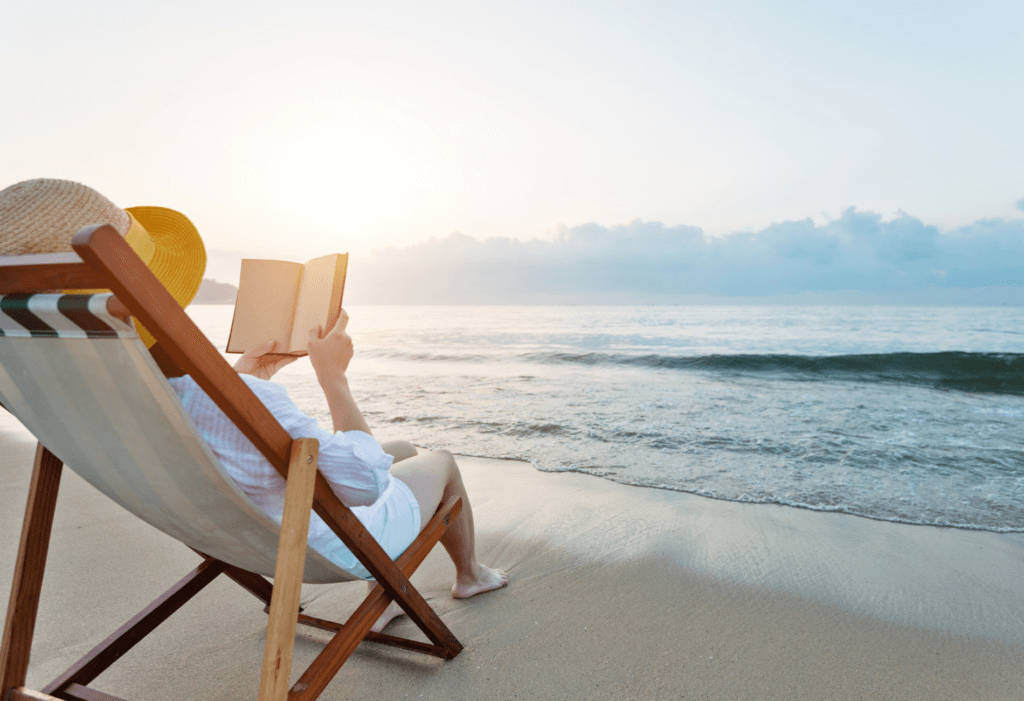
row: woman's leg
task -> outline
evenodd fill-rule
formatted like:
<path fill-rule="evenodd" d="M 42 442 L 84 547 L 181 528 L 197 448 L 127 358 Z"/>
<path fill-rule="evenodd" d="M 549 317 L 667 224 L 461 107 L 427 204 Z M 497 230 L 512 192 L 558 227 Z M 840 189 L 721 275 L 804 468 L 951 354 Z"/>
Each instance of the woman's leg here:
<path fill-rule="evenodd" d="M 454 563 L 456 570 L 456 581 L 451 591 L 455 598 L 465 598 L 503 586 L 509 580 L 504 572 L 481 565 L 477 559 L 475 548 L 475 535 L 472 508 L 455 459 L 449 451 L 440 450 L 416 456 L 393 466 L 391 472 L 393 476 L 401 480 L 409 487 L 419 504 L 421 516 L 421 529 L 427 524 L 441 504 L 454 496 L 461 496 L 463 503 L 461 513 L 452 523 L 440 540 Z"/>
<path fill-rule="evenodd" d="M 457 572 L 463 575 L 463 579 L 473 579 L 478 575 L 479 565 L 475 557 L 475 534 L 471 507 L 457 464 L 450 452 L 442 450 L 420 456 L 416 447 L 408 441 L 391 441 L 380 444 L 385 452 L 393 456 L 395 464 L 390 473 L 410 487 L 420 507 L 421 519 L 420 530 L 424 528 L 441 504 L 453 496 L 462 496 L 464 518 L 457 518 L 441 540 L 455 563 Z M 404 465 L 396 464 L 414 457 L 421 457 L 418 461 Z"/>
<path fill-rule="evenodd" d="M 418 450 L 413 444 L 407 441 L 389 441 L 380 444 L 384 452 L 392 456 L 395 463 L 418 455 Z"/>
<path fill-rule="evenodd" d="M 507 573 L 480 564 L 476 557 L 473 519 L 471 506 L 455 460 L 449 451 L 435 451 L 406 458 L 392 466 L 391 473 L 407 485 L 419 504 L 421 516 L 420 530 L 430 521 L 440 504 L 453 496 L 460 496 L 463 500 L 462 511 L 449 527 L 440 540 L 456 566 L 456 580 L 452 588 L 453 598 L 465 598 L 504 586 L 508 581 Z M 394 618 L 405 613 L 397 603 L 393 601 L 371 629 L 378 633 Z M 376 583 L 369 582 L 370 590 Z"/>

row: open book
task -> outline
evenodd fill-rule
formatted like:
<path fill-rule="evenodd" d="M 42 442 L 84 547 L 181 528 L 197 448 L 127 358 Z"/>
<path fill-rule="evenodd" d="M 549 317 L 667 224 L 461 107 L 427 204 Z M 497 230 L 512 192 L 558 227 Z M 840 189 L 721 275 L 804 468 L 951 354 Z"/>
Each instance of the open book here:
<path fill-rule="evenodd" d="M 340 314 L 349 254 L 333 254 L 311 260 L 304 264 L 278 260 L 243 259 L 234 316 L 227 346 L 228 353 L 242 353 L 266 341 L 278 341 L 274 353 L 301 356 L 306 355 L 309 330 L 319 325 L 326 331 L 333 327 Z"/>

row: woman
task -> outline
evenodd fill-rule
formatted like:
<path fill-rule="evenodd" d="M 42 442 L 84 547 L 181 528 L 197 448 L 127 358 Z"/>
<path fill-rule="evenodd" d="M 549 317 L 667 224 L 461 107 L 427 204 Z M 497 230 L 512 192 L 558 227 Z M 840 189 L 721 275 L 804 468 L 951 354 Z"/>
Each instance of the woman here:
<path fill-rule="evenodd" d="M 274 343 L 260 345 L 243 354 L 234 368 L 292 437 L 314 437 L 320 441 L 318 467 L 341 500 L 352 509 L 393 560 L 399 556 L 428 522 L 441 503 L 454 496 L 462 497 L 463 509 L 440 540 L 456 567 L 456 577 L 451 591 L 454 598 L 465 598 L 505 586 L 508 581 L 507 573 L 478 563 L 472 509 L 457 465 L 451 453 L 443 450 L 420 454 L 412 444 L 402 441 L 377 444 L 351 393 L 346 374 L 354 350 L 351 337 L 346 333 L 348 315 L 343 310 L 334 328 L 324 335 L 319 327 L 309 331 L 308 356 L 327 399 L 334 428 L 333 433 L 325 431 L 293 404 L 281 386 L 269 381 L 274 373 L 297 358 L 273 354 Z M 200 431 L 225 468 L 249 496 L 270 515 L 279 519 L 283 510 L 284 480 L 188 376 L 169 380 Z M 316 514 L 311 515 L 309 544 L 344 568 L 368 577 L 364 568 Z M 372 629 L 379 632 L 391 619 L 405 612 L 393 602 Z"/>
<path fill-rule="evenodd" d="M 408 547 L 442 502 L 452 496 L 462 496 L 464 507 L 441 540 L 456 566 L 456 580 L 451 590 L 455 598 L 464 598 L 504 586 L 509 579 L 504 572 L 481 565 L 476 558 L 472 511 L 455 460 L 444 450 L 420 455 L 410 443 L 396 442 L 382 447 L 375 441 L 348 388 L 346 373 L 353 351 L 351 339 L 345 331 L 348 319 L 344 312 L 335 327 L 324 335 L 319 328 L 310 331 L 309 356 L 326 395 L 335 431 L 325 431 L 293 404 L 282 387 L 269 381 L 275 372 L 295 358 L 268 354 L 274 349 L 269 343 L 245 353 L 235 366 L 241 376 L 293 437 L 315 437 L 320 443 L 318 467 L 342 502 L 348 505 L 392 558 L 396 558 Z M 133 207 L 124 210 L 93 189 L 80 183 L 55 179 L 33 179 L 0 190 L 0 255 L 71 252 L 71 236 L 84 225 L 110 223 L 127 242 L 182 307 L 191 303 L 202 280 L 206 262 L 205 247 L 194 225 L 181 212 L 161 207 Z M 169 379 L 196 425 L 225 469 L 264 512 L 281 521 L 286 482 L 192 379 L 186 376 Z M 311 515 L 309 544 L 344 568 L 369 579 L 370 575 L 317 515 Z M 402 611 L 394 602 L 375 625 L 376 632 Z M 124 306 L 111 297 L 108 307 L 114 315 L 126 317 Z M 150 348 L 156 340 L 136 323 L 141 340 Z"/>

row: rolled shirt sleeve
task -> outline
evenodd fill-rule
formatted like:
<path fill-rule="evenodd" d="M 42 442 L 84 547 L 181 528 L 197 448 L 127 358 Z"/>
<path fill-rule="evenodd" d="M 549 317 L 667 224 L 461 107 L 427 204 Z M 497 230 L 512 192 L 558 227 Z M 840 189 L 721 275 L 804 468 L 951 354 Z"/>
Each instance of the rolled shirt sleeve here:
<path fill-rule="evenodd" d="M 340 500 L 349 507 L 373 504 L 390 486 L 392 478 L 389 471 L 393 458 L 385 453 L 373 437 L 363 431 L 333 432 L 321 428 L 315 418 L 307 416 L 296 406 L 282 386 L 244 374 L 242 378 L 292 438 L 309 437 L 319 440 L 318 468 Z M 170 383 L 202 436 L 227 473 L 235 480 L 246 495 L 269 516 L 281 522 L 286 484 L 278 472 L 191 378 L 185 376 L 171 379 Z M 310 519 L 309 542 L 328 535 L 331 531 L 315 512 Z"/>
<path fill-rule="evenodd" d="M 316 438 L 319 442 L 318 468 L 341 501 L 348 506 L 361 506 L 373 504 L 390 484 L 390 467 L 394 458 L 384 452 L 377 441 L 370 435 L 361 431 L 331 432 L 321 428 L 316 419 L 306 415 L 296 406 L 282 386 L 247 375 L 241 375 L 256 395 L 278 420 L 293 439 L 303 437 Z"/>

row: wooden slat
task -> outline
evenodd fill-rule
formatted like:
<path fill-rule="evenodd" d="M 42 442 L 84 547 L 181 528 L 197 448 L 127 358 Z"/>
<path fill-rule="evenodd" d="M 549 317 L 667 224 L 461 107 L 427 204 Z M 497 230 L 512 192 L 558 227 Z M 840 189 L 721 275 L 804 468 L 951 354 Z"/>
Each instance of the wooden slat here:
<path fill-rule="evenodd" d="M 432 518 L 413 542 L 397 560 L 392 562 L 369 533 L 363 529 L 361 533 L 369 541 L 352 539 L 352 544 L 347 539 L 348 533 L 338 535 L 354 553 L 357 547 L 369 554 L 379 551 L 382 562 L 379 571 L 375 571 L 370 562 L 364 562 L 376 581 L 383 587 L 391 599 L 399 602 L 405 612 L 434 644 L 449 649 L 453 658 L 463 647 L 416 589 L 409 583 L 408 578 L 433 548 L 449 524 L 462 510 L 461 498 L 453 497 L 439 507 Z M 353 520 L 359 521 L 350 513 Z M 411 609 L 409 603 L 415 604 Z"/>
<path fill-rule="evenodd" d="M 225 563 L 224 574 L 229 577 L 252 594 L 266 605 L 269 606 L 272 598 L 273 590 L 273 585 L 262 576 Z"/>
<path fill-rule="evenodd" d="M 411 576 L 435 546 L 450 524 L 461 512 L 463 505 L 461 497 L 452 497 L 438 508 L 434 515 L 418 536 L 395 562 L 395 567 L 407 578 Z M 444 624 L 430 606 L 424 603 L 431 616 L 433 627 L 429 628 L 418 621 L 416 616 L 403 607 L 407 614 L 435 644 L 447 650 L 447 659 L 453 659 L 464 647 Z M 414 594 L 422 600 L 417 590 L 409 583 L 409 591 L 402 594 Z"/>
<path fill-rule="evenodd" d="M 69 699 L 76 701 L 125 701 L 118 697 L 77 684 L 72 684 L 59 698 L 37 691 L 21 687 L 12 688 L 8 701 L 65 701 Z"/>
<path fill-rule="evenodd" d="M 288 701 L 311 701 L 319 696 L 369 632 L 372 626 L 392 601 L 378 584 L 345 623 L 342 630 L 332 638 L 310 666 L 297 681 L 288 694 Z"/>
<path fill-rule="evenodd" d="M 267 632 L 258 697 L 258 701 L 284 701 L 287 695 L 297 618 L 299 607 L 314 484 L 317 470 L 318 440 L 309 438 L 294 440 L 285 497 Z"/>
<path fill-rule="evenodd" d="M 416 589 L 408 581 L 407 577 L 348 508 L 341 504 L 322 475 L 318 474 L 313 508 L 342 541 L 360 560 L 376 581 L 382 585 L 389 596 L 400 603 L 403 609 L 433 643 L 451 649 L 462 648 L 458 641 Z"/>
<path fill-rule="evenodd" d="M 418 567 L 434 547 L 455 518 L 461 513 L 463 506 L 462 497 L 452 497 L 437 509 L 434 515 L 418 536 L 394 563 L 406 576 L 410 576 Z M 453 657 L 463 648 L 453 636 L 454 645 L 449 648 L 453 651 Z"/>
<path fill-rule="evenodd" d="M 194 323 L 114 228 L 108 225 L 84 227 L 72 238 L 72 246 L 86 263 L 104 274 L 105 284 L 156 339 L 178 367 L 191 376 L 262 454 L 282 473 L 286 475 L 292 439 Z"/>
<path fill-rule="evenodd" d="M 62 697 L 76 701 L 124 701 L 124 699 L 78 684 L 72 684 L 63 692 Z"/>
<path fill-rule="evenodd" d="M 216 560 L 206 560 L 116 631 L 43 689 L 43 693 L 58 694 L 72 684 L 87 684 L 109 667 L 185 603 L 223 572 L 224 564 Z"/>
<path fill-rule="evenodd" d="M 149 350 L 151 355 L 165 377 L 170 378 L 180 377 L 186 374 L 185 371 L 180 368 L 163 348 L 160 343 L 155 343 Z"/>
<path fill-rule="evenodd" d="M 50 695 L 23 687 L 15 687 L 10 690 L 6 701 L 62 701 Z"/>
<path fill-rule="evenodd" d="M 363 640 L 410 650 L 447 659 L 449 658 L 449 652 L 444 648 L 434 645 L 396 636 L 369 631 Z M 298 624 L 334 633 L 344 630 L 346 624 L 305 615 L 300 613 L 298 617 Z"/>
<path fill-rule="evenodd" d="M 38 443 L 32 473 L 2 642 L 0 646 L 0 699 L 9 688 L 23 686 L 26 678 L 33 635 L 63 463 Z"/>
<path fill-rule="evenodd" d="M 311 701 L 319 696 L 343 664 L 369 632 L 372 626 L 388 606 L 391 598 L 379 583 L 346 622 L 340 632 L 333 637 L 292 688 L 288 696 L 289 701 Z M 396 562 L 405 579 L 415 571 L 436 544 L 451 521 L 462 511 L 462 501 L 460 497 L 453 497 L 440 507 L 426 527 Z M 462 649 L 462 645 L 449 633 L 454 644 L 440 645 L 446 652 L 446 659 L 454 658 Z"/>
<path fill-rule="evenodd" d="M 86 265 L 76 253 L 61 253 L 5 257 L 0 257 L 0 294 L 42 292 L 69 289 L 82 289 L 105 288 L 102 274 Z"/>
<path fill-rule="evenodd" d="M 262 576 L 223 562 L 189 546 L 190 549 L 205 560 L 220 562 L 223 567 L 223 574 L 229 577 L 249 592 L 268 607 L 271 601 L 273 586 L 269 581 Z"/>

